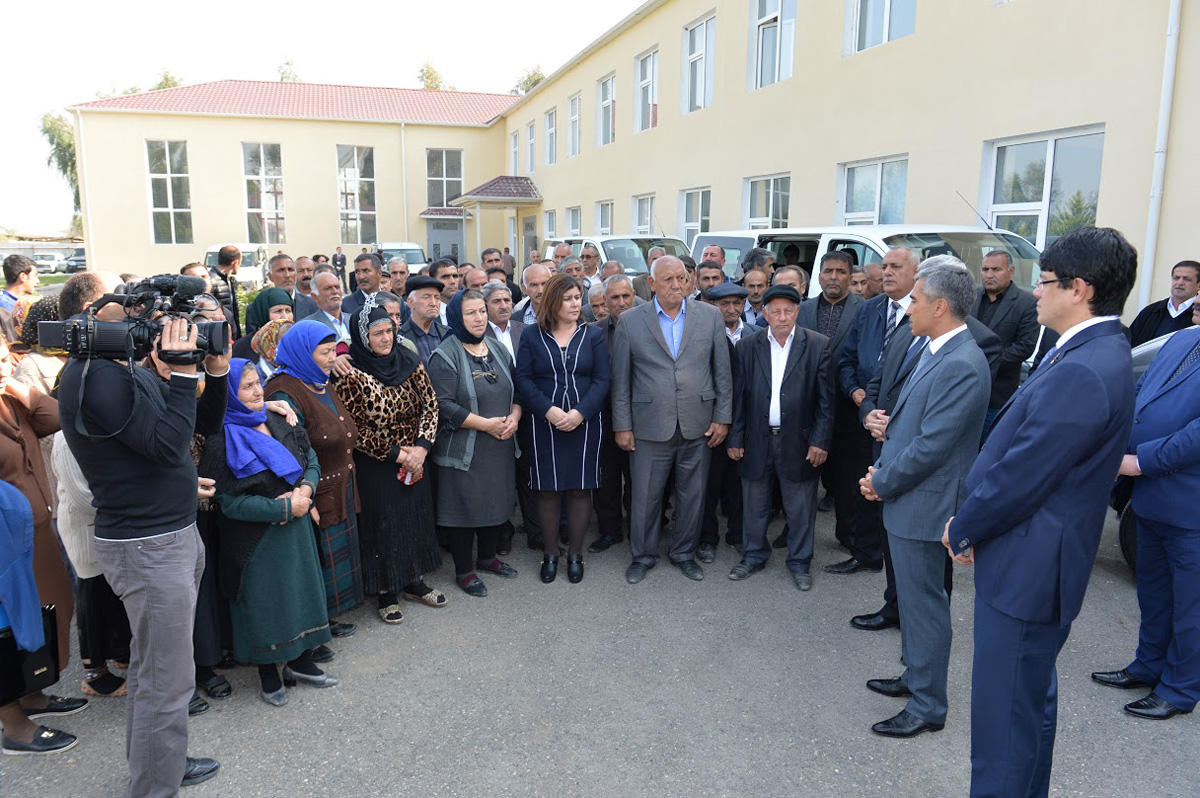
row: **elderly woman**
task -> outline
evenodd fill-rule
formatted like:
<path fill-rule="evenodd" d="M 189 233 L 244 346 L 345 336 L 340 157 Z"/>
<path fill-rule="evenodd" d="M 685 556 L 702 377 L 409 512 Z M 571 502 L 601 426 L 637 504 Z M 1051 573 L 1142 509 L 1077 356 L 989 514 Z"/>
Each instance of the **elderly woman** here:
<path fill-rule="evenodd" d="M 293 321 L 281 319 L 273 319 L 260 328 L 251 338 L 251 349 L 258 356 L 257 367 L 260 375 L 265 384 L 274 374 L 277 367 L 275 359 L 279 343 L 284 334 L 292 327 Z"/>
<path fill-rule="evenodd" d="M 522 410 L 514 402 L 511 358 L 506 348 L 493 337 L 485 337 L 488 324 L 487 308 L 481 292 L 467 291 L 458 293 L 446 307 L 451 334 L 436 348 L 430 361 L 430 371 L 438 397 L 440 430 L 434 454 L 438 483 L 438 523 L 446 532 L 455 565 L 456 579 L 464 591 L 479 598 L 488 594 L 476 572 L 478 568 L 506 578 L 517 577 L 517 571 L 496 557 L 498 544 L 515 504 L 515 434 Z"/>
<path fill-rule="evenodd" d="M 538 512 L 543 530 L 555 530 L 565 501 L 568 533 L 568 580 L 575 584 L 583 579 L 582 544 L 592 509 L 591 492 L 600 485 L 600 456 L 603 428 L 602 411 L 610 382 L 609 358 L 603 332 L 595 326 L 581 324 L 581 288 L 577 280 L 565 274 L 554 275 L 545 285 L 537 315 L 537 324 L 523 330 L 517 356 L 517 392 L 529 417 L 521 447 L 531 452 L 530 487 L 538 493 Z M 551 583 L 557 575 L 559 543 L 555 535 L 544 535 L 544 555 L 541 573 L 542 582 Z"/>
<path fill-rule="evenodd" d="M 337 335 L 325 325 L 313 320 L 302 320 L 286 332 L 274 354 L 277 367 L 275 375 L 265 387 L 270 399 L 283 401 L 292 407 L 307 433 L 321 469 L 321 477 L 314 499 L 318 517 L 316 536 L 331 631 L 336 638 L 354 634 L 355 624 L 334 620 L 334 616 L 356 607 L 364 598 L 356 515 L 360 508 L 355 486 L 352 452 L 357 442 L 358 429 L 338 394 L 329 384 L 330 371 L 337 356 Z"/>
<path fill-rule="evenodd" d="M 215 481 L 215 501 L 219 509 L 221 544 L 220 582 L 230 602 L 235 660 L 258 665 L 262 700 L 277 707 L 287 703 L 286 686 L 300 680 L 318 687 L 332 687 L 338 680 L 322 671 L 313 660 L 313 650 L 331 639 L 316 546 L 309 515 L 320 476 L 317 458 L 302 427 L 289 425 L 281 417 L 265 411 L 262 385 L 257 372 L 250 362 L 236 357 L 230 363 L 224 430 L 207 437 L 201 473 Z M 281 678 L 276 663 L 285 662 Z"/>
<path fill-rule="evenodd" d="M 437 403 L 429 377 L 417 354 L 396 343 L 396 324 L 372 295 L 350 319 L 350 355 L 353 368 L 343 375 L 334 374 L 334 385 L 359 430 L 353 457 L 362 510 L 357 518 L 365 592 L 378 596 L 378 613 L 384 622 L 397 625 L 405 619 L 399 605 L 399 594 L 432 607 L 444 607 L 447 597 L 424 583 L 421 575 L 437 569 L 441 563 L 434 524 L 432 495 L 429 482 L 424 479 L 425 458 L 437 435 Z"/>
<path fill-rule="evenodd" d="M 234 357 L 256 360 L 251 346 L 254 334 L 271 320 L 294 321 L 294 301 L 287 291 L 279 288 L 270 287 L 261 290 L 252 302 L 247 306 L 243 336 L 233 343 L 232 353 Z"/>

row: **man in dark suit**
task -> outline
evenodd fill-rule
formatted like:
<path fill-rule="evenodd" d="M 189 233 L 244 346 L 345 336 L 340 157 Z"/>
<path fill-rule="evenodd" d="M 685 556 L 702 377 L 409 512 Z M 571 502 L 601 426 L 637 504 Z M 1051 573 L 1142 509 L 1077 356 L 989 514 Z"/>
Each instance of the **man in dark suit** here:
<path fill-rule="evenodd" d="M 1137 592 L 1141 618 L 1138 647 L 1133 662 L 1121 671 L 1092 673 L 1093 680 L 1118 688 L 1150 688 L 1149 694 L 1124 706 L 1127 712 L 1143 718 L 1164 719 L 1193 710 L 1200 698 L 1200 524 L 1195 517 L 1195 498 L 1200 490 L 1200 420 L 1195 409 L 1200 406 L 1200 329 L 1192 328 L 1178 332 L 1165 344 L 1143 375 L 1136 399 L 1132 438 L 1119 473 L 1133 479 L 1132 506 L 1137 518 Z"/>
<path fill-rule="evenodd" d="M 367 253 L 361 253 L 354 259 L 354 271 L 357 283 L 356 289 L 342 299 L 342 308 L 345 313 L 353 314 L 359 310 L 365 303 L 367 296 L 372 295 L 380 290 L 380 282 L 383 276 L 381 263 L 375 255 Z"/>
<path fill-rule="evenodd" d="M 1099 543 L 1110 491 L 1131 434 L 1134 399 L 1129 346 L 1118 317 L 1137 275 L 1136 252 L 1116 230 L 1083 227 L 1056 240 L 1043 253 L 1037 290 L 1039 321 L 1059 334 L 1058 344 L 1000 412 L 967 479 L 968 496 L 944 530 L 943 541 L 959 564 L 975 563 L 974 656 L 972 690 L 972 795 L 1046 795 L 1049 782 L 1057 710 L 1056 658 L 1079 611 Z"/>
<path fill-rule="evenodd" d="M 346 281 L 346 268 L 347 262 L 345 254 L 342 251 L 342 247 L 338 246 L 330 261 L 341 284 L 343 292 L 347 292 L 349 288 Z"/>
<path fill-rule="evenodd" d="M 793 287 L 782 285 L 766 290 L 762 305 L 769 329 L 744 335 L 736 346 L 734 382 L 734 421 L 727 449 L 729 459 L 740 462 L 745 513 L 743 524 L 743 556 L 728 574 L 731 580 L 741 580 L 764 568 L 771 552 L 766 536 L 774 488 L 778 485 L 788 526 L 788 568 L 798 589 L 805 592 L 813 586 L 810 572 L 816 516 L 817 469 L 825 462 L 832 438 L 834 389 L 829 379 L 829 338 L 795 324 L 801 296 Z"/>
<path fill-rule="evenodd" d="M 612 404 L 616 443 L 630 453 L 633 491 L 631 530 L 632 561 L 625 574 L 629 584 L 640 582 L 657 561 L 664 487 L 671 472 L 675 474 L 675 508 L 669 557 L 687 578 L 701 581 L 704 569 L 695 561 L 709 460 L 709 450 L 724 443 L 732 417 L 732 387 L 727 343 L 720 313 L 708 305 L 683 297 L 688 280 L 683 262 L 671 255 L 656 259 L 650 278 L 654 301 L 625 311 L 613 337 L 611 357 L 613 373 Z"/>
<path fill-rule="evenodd" d="M 1023 362 L 1032 355 L 1037 344 L 1040 328 L 1037 319 L 1036 299 L 1028 292 L 1013 284 L 1015 268 L 1010 255 L 1006 250 L 997 249 L 984 256 L 981 268 L 981 285 L 971 315 L 980 321 L 997 334 L 1003 346 L 997 370 L 992 383 L 992 393 L 985 425 L 985 434 L 999 410 L 1016 390 L 1020 382 Z"/>
<path fill-rule="evenodd" d="M 965 495 L 964 479 L 974 459 L 991 389 L 990 368 L 965 324 L 975 297 L 975 282 L 965 265 L 952 255 L 940 255 L 927 259 L 920 267 L 908 311 L 911 331 L 923 345 L 910 347 L 907 355 L 917 362 L 901 390 L 887 424 L 880 456 L 860 483 L 863 496 L 881 502 L 899 603 L 905 621 L 901 624 L 902 658 L 907 670 L 897 679 L 869 679 L 867 688 L 887 696 L 910 698 L 901 713 L 871 726 L 875 734 L 904 738 L 943 729 L 947 712 L 947 677 L 952 634 L 949 601 L 944 580 L 946 553 L 941 540 L 944 525 L 940 518 L 953 514 Z"/>
<path fill-rule="evenodd" d="M 1166 298 L 1148 305 L 1139 312 L 1130 326 L 1131 346 L 1135 347 L 1153 339 L 1192 326 L 1190 311 L 1200 287 L 1200 261 L 1185 260 L 1176 264 L 1171 271 L 1171 294 Z"/>

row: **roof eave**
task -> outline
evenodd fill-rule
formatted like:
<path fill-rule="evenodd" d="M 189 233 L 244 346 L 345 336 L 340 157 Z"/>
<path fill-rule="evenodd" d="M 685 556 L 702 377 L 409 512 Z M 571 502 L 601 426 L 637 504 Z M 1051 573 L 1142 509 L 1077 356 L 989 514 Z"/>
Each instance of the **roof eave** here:
<path fill-rule="evenodd" d="M 459 127 L 484 129 L 492 126 L 500 117 L 496 117 L 489 121 L 480 123 L 448 122 L 400 119 L 390 120 L 311 116 L 294 116 L 274 114 L 248 114 L 124 108 L 117 108 L 77 105 L 66 108 L 81 113 L 108 113 L 163 116 L 204 117 L 214 118 L 294 120 L 345 123 L 428 126 L 439 127 Z"/>

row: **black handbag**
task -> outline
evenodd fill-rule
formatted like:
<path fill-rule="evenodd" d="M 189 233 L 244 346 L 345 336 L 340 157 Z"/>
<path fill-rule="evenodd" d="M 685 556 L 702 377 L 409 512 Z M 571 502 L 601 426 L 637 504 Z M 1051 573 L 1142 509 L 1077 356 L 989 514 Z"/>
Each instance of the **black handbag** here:
<path fill-rule="evenodd" d="M 42 621 L 45 639 L 43 646 L 36 651 L 30 652 L 19 649 L 11 628 L 0 630 L 0 705 L 7 704 L 19 698 L 49 687 L 59 680 L 58 637 L 56 619 L 56 609 L 54 605 L 42 605 Z"/>

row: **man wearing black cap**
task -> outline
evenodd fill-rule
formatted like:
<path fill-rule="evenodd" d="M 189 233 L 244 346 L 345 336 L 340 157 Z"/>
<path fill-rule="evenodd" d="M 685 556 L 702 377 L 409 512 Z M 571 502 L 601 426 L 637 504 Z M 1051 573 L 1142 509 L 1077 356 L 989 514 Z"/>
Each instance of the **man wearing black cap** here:
<path fill-rule="evenodd" d="M 406 302 L 411 312 L 411 318 L 400 327 L 399 333 L 415 344 L 422 358 L 423 362 L 427 364 L 433 352 L 449 333 L 448 329 L 439 319 L 441 308 L 441 294 L 445 285 L 439 280 L 419 274 L 408 278 L 406 285 Z"/>
<path fill-rule="evenodd" d="M 830 365 L 828 337 L 796 325 L 801 297 L 793 287 L 780 284 L 765 291 L 762 306 L 768 330 L 744 334 L 736 347 L 734 378 L 734 419 L 727 449 L 730 458 L 741 463 L 744 508 L 743 559 L 728 573 L 731 580 L 742 580 L 764 568 L 771 551 L 765 536 L 774 485 L 778 483 L 789 531 L 787 565 L 797 589 L 807 592 L 812 586 L 810 567 L 813 552 L 818 468 L 825 462 L 832 438 L 834 390 L 828 376 Z"/>

